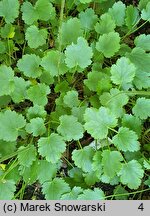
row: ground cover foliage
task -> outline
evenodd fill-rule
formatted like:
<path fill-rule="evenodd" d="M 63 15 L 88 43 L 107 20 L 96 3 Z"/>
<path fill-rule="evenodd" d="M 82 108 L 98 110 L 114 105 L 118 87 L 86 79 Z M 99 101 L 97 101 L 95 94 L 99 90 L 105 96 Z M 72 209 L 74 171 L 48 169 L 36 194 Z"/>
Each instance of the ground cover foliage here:
<path fill-rule="evenodd" d="M 86 200 L 91 199 L 95 200 L 106 199 L 149 199 L 150 177 L 150 154 L 149 137 L 150 131 L 149 127 L 150 107 L 150 38 L 148 27 L 150 20 L 150 0 L 130 1 L 98 0 L 35 0 L 31 1 L 1 0 L 0 5 L 0 131 L 0 199 L 63 199 Z M 141 33 L 142 29 L 146 31 Z"/>

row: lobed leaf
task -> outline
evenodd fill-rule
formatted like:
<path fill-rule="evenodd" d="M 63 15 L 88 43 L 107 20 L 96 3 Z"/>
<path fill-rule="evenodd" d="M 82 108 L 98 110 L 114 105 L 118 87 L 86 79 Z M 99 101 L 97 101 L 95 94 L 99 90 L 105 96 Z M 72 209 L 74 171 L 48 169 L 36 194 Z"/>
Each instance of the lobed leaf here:
<path fill-rule="evenodd" d="M 25 38 L 28 42 L 29 47 L 34 48 L 34 49 L 38 48 L 38 47 L 43 45 L 46 44 L 47 34 L 47 30 L 45 29 L 38 29 L 35 25 L 31 25 L 33 26 L 28 27 L 26 31 Z"/>
<path fill-rule="evenodd" d="M 59 161 L 57 160 L 60 160 L 62 153 L 65 151 L 66 145 L 61 136 L 57 135 L 59 134 L 52 133 L 49 137 L 41 137 L 38 141 L 38 151 L 41 156 L 45 157 L 48 162 L 55 163 Z"/>
<path fill-rule="evenodd" d="M 64 140 L 69 141 L 74 140 L 78 140 L 82 138 L 83 136 L 83 131 L 84 133 L 83 126 L 82 127 L 81 123 L 78 122 L 77 118 L 71 115 L 70 116 L 68 115 L 63 115 L 58 119 L 60 120 L 60 124 L 57 129 L 58 133 L 61 134 L 64 139 Z"/>
<path fill-rule="evenodd" d="M 27 55 L 23 55 L 21 59 L 20 58 L 17 64 L 18 69 L 23 72 L 25 76 L 35 78 L 40 77 L 40 76 L 42 73 L 42 71 L 39 66 L 41 62 L 41 61 L 40 57 L 34 54 L 25 54 Z"/>
<path fill-rule="evenodd" d="M 27 123 L 25 128 L 27 132 L 27 133 L 31 134 L 36 137 L 39 136 L 43 135 L 46 131 L 46 128 L 44 124 L 44 120 L 42 118 L 36 117 L 38 118 L 34 118 L 30 120 L 30 123 Z"/>
<path fill-rule="evenodd" d="M 108 133 L 108 129 L 111 128 L 115 127 L 117 124 L 117 120 L 115 116 L 111 113 L 109 109 L 104 107 L 100 107 L 98 110 L 93 108 L 86 108 L 84 116 L 85 124 L 84 126 L 88 133 L 91 134 L 92 137 L 96 139 L 103 139 L 107 137 Z"/>
<path fill-rule="evenodd" d="M 33 144 L 32 146 L 29 147 L 31 148 L 27 148 L 23 146 L 22 145 L 19 149 L 18 147 L 18 153 L 17 157 L 18 159 L 19 165 L 26 167 L 30 167 L 36 159 L 36 157 L 37 153 L 35 148 Z"/>
<path fill-rule="evenodd" d="M 0 139 L 1 139 L 5 141 L 15 141 L 17 139 L 19 130 L 25 126 L 26 122 L 24 118 L 21 114 L 16 113 L 15 111 L 8 110 L 4 111 L 6 112 L 0 113 Z"/>
<path fill-rule="evenodd" d="M 132 151 L 130 152 L 138 151 L 140 148 L 140 143 L 136 140 L 138 140 L 138 138 L 137 134 L 133 131 L 128 129 L 129 128 L 124 127 L 120 127 L 118 132 L 117 135 L 114 136 L 112 140 L 112 144 L 113 142 L 114 144 L 118 149 L 126 152 L 127 151 Z"/>
<path fill-rule="evenodd" d="M 150 99 L 147 99 L 143 97 L 142 98 L 138 98 L 135 105 L 132 109 L 132 111 L 135 116 L 140 118 L 141 119 L 148 119 L 146 118 L 150 117 Z"/>
<path fill-rule="evenodd" d="M 48 200 L 58 200 L 60 199 L 62 195 L 70 191 L 70 187 L 69 186 L 63 179 L 59 178 L 57 178 L 53 179 L 53 180 L 49 182 L 45 182 L 42 186 L 42 191 L 45 195 L 45 198 Z"/>
<path fill-rule="evenodd" d="M 111 79 L 116 85 L 120 85 L 123 89 L 128 89 L 128 85 L 126 85 L 132 82 L 135 75 L 136 68 L 135 68 L 134 64 L 131 63 L 129 59 L 125 57 L 120 57 L 122 58 L 118 59 L 116 64 L 114 65 L 112 65 L 111 69 L 110 73 L 111 71 Z"/>
<path fill-rule="evenodd" d="M 68 66 L 66 67 L 73 68 L 78 66 L 83 69 L 90 65 L 91 63 L 91 59 L 93 54 L 92 49 L 93 48 L 89 47 L 87 41 L 83 37 L 79 37 L 77 41 L 77 44 L 72 43 L 72 45 L 67 46 L 65 53 L 66 56 L 65 61 L 66 64 Z"/>
<path fill-rule="evenodd" d="M 11 67 L 7 67 L 6 65 L 1 65 L 0 68 L 0 96 L 6 95 L 10 95 L 14 90 L 15 86 L 14 88 L 14 72 Z"/>
<path fill-rule="evenodd" d="M 106 34 L 104 34 L 101 36 L 99 38 L 98 42 L 96 44 L 96 49 L 100 52 L 102 52 L 105 57 L 109 58 L 115 55 L 116 52 L 119 51 L 120 47 L 120 37 L 118 33 L 116 32 L 110 32 Z"/>
<path fill-rule="evenodd" d="M 128 162 L 129 163 L 124 164 L 120 172 L 118 173 L 120 177 L 121 182 L 126 185 L 131 189 L 136 189 L 140 186 L 141 182 L 141 178 L 143 177 L 144 172 L 141 165 L 140 164 L 140 163 L 135 160 L 132 160 Z"/>
<path fill-rule="evenodd" d="M 93 148 L 92 148 L 88 146 L 87 146 L 82 149 L 77 150 L 75 149 L 72 153 L 72 159 L 73 159 L 76 166 L 80 168 L 85 172 L 89 172 L 92 171 L 92 160 L 94 153 L 94 152 Z"/>
<path fill-rule="evenodd" d="M 0 180 L 0 192 L 1 190 L 0 196 L 0 200 L 10 200 L 14 197 L 14 193 L 16 189 L 15 182 L 12 180 Z"/>
<path fill-rule="evenodd" d="M 0 16 L 3 16 L 7 24 L 8 23 L 13 23 L 18 16 L 19 14 L 19 1 L 17 0 L 2 0 L 0 3 Z"/>

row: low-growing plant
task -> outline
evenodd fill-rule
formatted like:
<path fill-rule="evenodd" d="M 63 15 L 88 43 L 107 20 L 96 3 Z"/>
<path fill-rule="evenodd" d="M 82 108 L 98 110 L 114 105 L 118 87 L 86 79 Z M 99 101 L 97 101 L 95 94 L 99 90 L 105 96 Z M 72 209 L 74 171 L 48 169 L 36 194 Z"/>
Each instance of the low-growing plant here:
<path fill-rule="evenodd" d="M 62 199 L 86 200 L 115 199 L 149 199 L 148 192 L 150 188 L 150 147 L 149 143 L 150 91 L 150 36 L 147 26 L 150 21 L 150 0 L 141 0 L 136 4 L 130 4 L 126 1 L 104 0 L 33 0 L 29 1 L 7 0 L 0 0 L 0 59 L 1 63 L 0 68 L 0 199 L 25 199 L 26 189 L 33 185 L 34 191 L 28 199 L 37 199 L 36 191 L 43 194 L 44 198 L 49 200 Z"/>

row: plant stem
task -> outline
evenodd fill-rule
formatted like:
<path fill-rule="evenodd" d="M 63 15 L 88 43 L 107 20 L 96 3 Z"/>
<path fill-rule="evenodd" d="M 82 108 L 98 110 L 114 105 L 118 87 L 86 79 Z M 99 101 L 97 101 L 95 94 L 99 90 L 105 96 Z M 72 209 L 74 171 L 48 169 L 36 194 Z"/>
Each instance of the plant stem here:
<path fill-rule="evenodd" d="M 28 145 L 26 148 L 19 150 L 9 155 L 7 155 L 3 157 L 0 159 L 0 163 L 2 163 L 4 161 L 14 157 L 17 156 L 18 153 L 21 152 L 22 152 L 29 149 L 31 146 Z"/>
<path fill-rule="evenodd" d="M 9 58 L 9 63 L 11 66 L 11 52 L 10 48 L 9 39 L 7 40 L 8 46 Z"/>
<path fill-rule="evenodd" d="M 79 140 L 77 142 L 80 148 L 81 150 L 82 148 L 82 146 Z"/>
<path fill-rule="evenodd" d="M 61 4 L 60 19 L 58 35 L 59 43 L 58 48 L 59 54 L 58 63 L 57 67 L 58 65 L 58 81 L 60 82 L 59 67 L 60 67 L 61 55 L 62 41 L 62 25 L 64 12 L 65 2 L 65 0 L 62 0 L 61 3 Z"/>
<path fill-rule="evenodd" d="M 73 168 L 75 167 L 66 159 L 67 158 L 63 156 L 63 159 Z"/>
<path fill-rule="evenodd" d="M 71 10 L 75 2 L 75 0 L 73 0 L 71 5 L 66 14 L 67 17 L 70 10 Z"/>
<path fill-rule="evenodd" d="M 149 191 L 150 189 L 150 188 L 148 188 L 146 189 L 134 192 L 127 193 L 121 194 L 116 194 L 105 196 L 105 199 L 110 198 L 113 196 L 113 197 L 120 196 L 133 195 L 139 193 L 146 192 L 144 191 Z"/>
<path fill-rule="evenodd" d="M 124 91 L 120 92 L 115 95 L 107 101 L 106 105 L 110 103 L 112 99 L 113 99 L 119 95 L 121 94 L 134 95 L 143 95 L 150 96 L 150 91 Z"/>
<path fill-rule="evenodd" d="M 109 127 L 107 128 L 114 132 L 118 134 L 118 133 L 119 132 L 114 129 Z"/>
<path fill-rule="evenodd" d="M 1 180 L 4 180 L 5 178 L 9 173 L 10 172 L 17 166 L 18 166 L 19 163 L 16 158 L 15 160 L 4 174 L 5 175 L 3 175 Z"/>
<path fill-rule="evenodd" d="M 123 41 L 126 37 L 135 32 L 144 26 L 144 25 L 149 21 L 147 20 L 142 24 L 138 27 L 132 31 L 132 29 L 137 25 L 140 20 L 140 18 L 132 28 L 130 31 L 129 29 L 129 33 L 128 31 L 126 35 L 122 37 L 122 39 Z"/>

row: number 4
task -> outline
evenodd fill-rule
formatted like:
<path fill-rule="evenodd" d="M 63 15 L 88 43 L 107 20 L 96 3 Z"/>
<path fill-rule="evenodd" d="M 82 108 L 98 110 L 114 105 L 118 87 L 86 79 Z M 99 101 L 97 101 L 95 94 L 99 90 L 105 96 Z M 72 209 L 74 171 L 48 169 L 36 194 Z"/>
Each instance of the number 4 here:
<path fill-rule="evenodd" d="M 138 208 L 139 210 L 143 211 L 144 209 L 143 203 L 141 203 Z"/>

